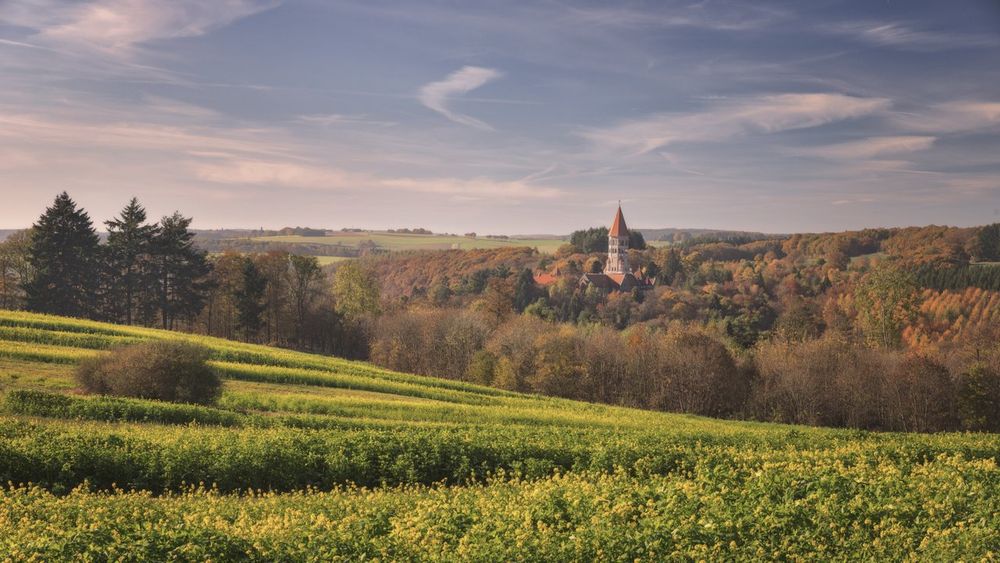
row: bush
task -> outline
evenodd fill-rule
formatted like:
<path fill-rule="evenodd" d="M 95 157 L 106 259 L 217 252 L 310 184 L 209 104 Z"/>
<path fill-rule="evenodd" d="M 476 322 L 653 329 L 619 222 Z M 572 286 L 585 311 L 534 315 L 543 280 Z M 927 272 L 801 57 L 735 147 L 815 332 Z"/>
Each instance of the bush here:
<path fill-rule="evenodd" d="M 208 349 L 189 343 L 174 341 L 155 341 L 116 349 L 107 354 L 83 362 L 76 370 L 76 378 L 83 390 L 89 393 L 188 403 L 211 404 L 217 400 L 221 392 L 221 379 L 207 364 L 209 353 Z"/>
<path fill-rule="evenodd" d="M 887 413 L 890 419 L 888 429 L 910 432 L 929 432 L 956 429 L 955 407 L 955 385 L 947 368 L 933 358 L 919 355 L 909 355 L 888 372 Z"/>
<path fill-rule="evenodd" d="M 655 368 L 651 374 L 657 379 L 650 400 L 655 409 L 719 417 L 732 415 L 745 403 L 749 390 L 745 374 L 737 366 L 732 355 L 722 342 L 708 334 L 696 331 L 671 331 L 659 343 Z"/>
<path fill-rule="evenodd" d="M 992 366 L 984 362 L 974 365 L 960 376 L 958 384 L 958 408 L 962 426 L 967 430 L 996 432 L 1000 431 L 1000 372 Z"/>

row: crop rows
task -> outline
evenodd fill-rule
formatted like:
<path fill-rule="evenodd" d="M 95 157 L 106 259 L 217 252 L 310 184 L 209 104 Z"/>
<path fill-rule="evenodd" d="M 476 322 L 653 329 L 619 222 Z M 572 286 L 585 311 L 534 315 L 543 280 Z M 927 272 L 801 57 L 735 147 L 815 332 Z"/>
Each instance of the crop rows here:
<path fill-rule="evenodd" d="M 685 473 L 646 476 L 570 474 L 529 481 L 515 479 L 465 487 L 350 488 L 278 494 L 225 495 L 199 488 L 157 498 L 146 492 L 91 493 L 81 489 L 60 497 L 39 488 L 12 488 L 0 493 L 0 547 L 12 560 L 81 558 L 91 560 L 285 560 L 352 561 L 373 559 L 426 561 L 783 560 L 995 560 L 1000 547 L 996 516 L 1000 511 L 1000 472 L 995 461 L 943 455 L 923 463 L 905 466 L 888 461 L 848 464 L 837 456 L 759 463 L 752 451 L 736 454 L 731 464 L 697 460 Z"/>

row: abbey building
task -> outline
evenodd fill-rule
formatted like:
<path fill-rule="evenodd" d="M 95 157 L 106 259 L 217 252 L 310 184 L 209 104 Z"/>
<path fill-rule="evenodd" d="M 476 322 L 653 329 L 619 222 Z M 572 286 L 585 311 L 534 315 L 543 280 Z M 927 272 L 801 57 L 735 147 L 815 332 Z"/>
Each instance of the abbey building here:
<path fill-rule="evenodd" d="M 631 291 L 636 288 L 643 290 L 653 288 L 652 281 L 635 272 L 630 269 L 628 256 L 629 234 L 620 204 L 608 234 L 608 254 L 603 273 L 584 273 L 579 282 L 581 287 L 595 286 L 600 289 L 611 291 Z"/>

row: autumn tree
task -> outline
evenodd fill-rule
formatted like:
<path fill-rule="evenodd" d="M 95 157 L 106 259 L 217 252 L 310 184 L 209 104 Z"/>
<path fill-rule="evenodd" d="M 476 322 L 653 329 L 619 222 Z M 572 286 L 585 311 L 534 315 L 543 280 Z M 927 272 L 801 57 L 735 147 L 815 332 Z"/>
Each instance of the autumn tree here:
<path fill-rule="evenodd" d="M 288 272 L 288 284 L 291 302 L 293 306 L 295 318 L 294 326 L 295 340 L 299 343 L 302 339 L 302 329 L 305 324 L 307 315 L 311 307 L 321 294 L 322 273 L 317 257 L 293 255 L 289 256 L 290 268 Z"/>
<path fill-rule="evenodd" d="M 31 260 L 31 230 L 22 230 L 12 234 L 0 243 L 0 309 L 18 309 L 24 306 L 25 295 L 23 287 L 32 277 Z"/>
<path fill-rule="evenodd" d="M 861 282 L 855 292 L 855 301 L 858 314 L 857 318 L 859 326 L 867 341 L 875 347 L 892 348 L 899 346 L 903 328 L 914 318 L 918 304 L 917 287 L 912 275 L 891 264 L 882 264 L 870 271 Z"/>
<path fill-rule="evenodd" d="M 514 312 L 515 304 L 515 295 L 513 285 L 509 280 L 501 278 L 491 278 L 488 283 L 486 289 L 480 302 L 480 308 L 495 326 L 500 324 L 505 319 Z"/>
<path fill-rule="evenodd" d="M 379 286 L 377 280 L 371 271 L 364 268 L 356 261 L 352 260 L 342 264 L 338 267 L 334 276 L 333 290 L 336 301 L 336 308 L 338 312 L 348 318 L 355 319 L 367 314 L 377 315 L 380 310 Z"/>
<path fill-rule="evenodd" d="M 289 263 L 289 255 L 287 251 L 275 251 L 255 255 L 255 265 L 267 283 L 264 296 L 264 319 L 265 341 L 274 343 L 281 342 L 284 332 L 281 326 L 286 319 L 285 313 L 290 290 L 287 286 Z"/>
<path fill-rule="evenodd" d="M 912 432 L 923 432 L 953 429 L 955 425 L 955 388 L 950 373 L 946 367 L 931 357 L 916 355 L 911 355 L 895 365 L 888 373 L 888 409 L 890 418 L 889 425 L 891 429 Z"/>

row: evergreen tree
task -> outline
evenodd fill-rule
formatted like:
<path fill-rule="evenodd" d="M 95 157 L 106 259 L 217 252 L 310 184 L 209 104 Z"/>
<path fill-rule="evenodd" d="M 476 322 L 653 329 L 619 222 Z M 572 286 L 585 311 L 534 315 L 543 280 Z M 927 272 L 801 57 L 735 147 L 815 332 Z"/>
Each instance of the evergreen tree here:
<path fill-rule="evenodd" d="M 604 227 L 597 227 L 573 232 L 570 237 L 570 243 L 574 248 L 576 252 L 583 253 L 608 252 L 608 228 Z"/>
<path fill-rule="evenodd" d="M 106 250 L 106 270 L 108 281 L 107 300 L 107 316 L 116 321 L 122 321 L 127 324 L 134 324 L 136 310 L 146 301 L 142 297 L 145 289 L 150 287 L 152 279 L 151 256 L 153 240 L 158 231 L 157 226 L 146 224 L 146 212 L 134 196 L 117 218 L 104 222 L 108 229 L 108 236 Z"/>
<path fill-rule="evenodd" d="M 205 279 L 211 268 L 204 252 L 195 247 L 193 240 L 195 234 L 188 229 L 192 220 L 175 212 L 172 216 L 164 217 L 161 221 L 152 242 L 153 260 L 153 272 L 155 276 L 155 289 L 157 296 L 157 308 L 163 328 L 172 329 L 179 318 L 190 319 L 197 315 L 203 307 L 207 297 L 208 285 Z"/>
<path fill-rule="evenodd" d="M 42 215 L 33 227 L 31 241 L 30 265 L 34 277 L 24 285 L 28 310 L 68 316 L 87 317 L 95 314 L 95 297 L 99 279 L 99 239 L 88 214 L 78 206 L 64 191 Z"/>
<path fill-rule="evenodd" d="M 636 250 L 642 250 L 646 249 L 647 245 L 643 235 L 640 231 L 636 230 L 631 230 L 628 232 L 629 236 L 629 248 Z"/>
<path fill-rule="evenodd" d="M 526 307 L 535 301 L 539 294 L 539 288 L 535 282 L 533 273 L 530 269 L 526 268 L 521 271 L 515 282 L 514 291 L 514 303 L 515 309 L 519 312 L 523 312 Z"/>
<path fill-rule="evenodd" d="M 267 287 L 267 280 L 251 258 L 245 258 L 242 273 L 242 284 L 235 294 L 235 306 L 237 310 L 238 322 L 246 340 L 256 339 L 263 324 L 263 314 L 265 310 L 264 298 Z"/>

